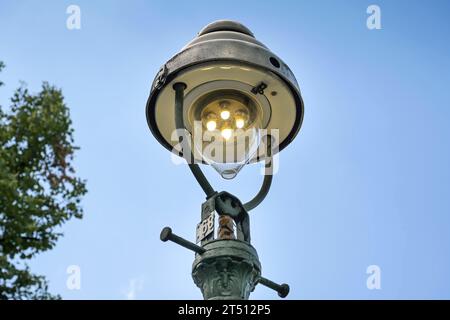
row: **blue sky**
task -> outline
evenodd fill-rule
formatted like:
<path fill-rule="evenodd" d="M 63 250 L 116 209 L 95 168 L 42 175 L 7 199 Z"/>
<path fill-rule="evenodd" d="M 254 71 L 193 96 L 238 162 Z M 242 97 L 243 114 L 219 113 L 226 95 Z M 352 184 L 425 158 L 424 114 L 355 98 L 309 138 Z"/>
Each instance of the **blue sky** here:
<path fill-rule="evenodd" d="M 64 236 L 54 250 L 42 254 L 30 263 L 34 272 L 48 276 L 52 291 L 67 299 L 201 299 L 200 290 L 193 284 L 190 273 L 193 254 L 173 244 L 159 242 L 160 229 L 169 224 L 177 234 L 193 240 L 204 196 L 186 166 L 173 165 L 167 151 L 155 141 L 146 124 L 144 110 L 151 83 L 160 66 L 194 36 L 207 23 L 223 18 L 238 20 L 250 28 L 260 40 L 286 61 L 298 79 L 305 102 L 305 120 L 299 136 L 280 156 L 280 167 L 269 195 L 263 204 L 252 212 L 252 240 L 259 254 L 265 276 L 277 282 L 288 282 L 291 287 L 290 299 L 336 299 L 450 298 L 450 196 L 450 89 L 449 1 L 443 1 L 234 1 L 10 1 L 0 0 L 0 58 L 8 66 L 0 76 L 5 85 L 0 90 L 0 103 L 5 106 L 20 80 L 26 81 L 31 91 L 37 91 L 43 79 L 62 88 L 74 122 L 76 142 L 81 148 L 75 160 L 79 175 L 87 179 L 89 192 L 83 203 L 86 217 L 63 225 Z M 243 169 L 237 178 L 229 182 L 221 179 L 212 168 L 205 169 L 216 189 L 230 191 L 246 202 L 258 190 L 261 178 L 258 164 Z M 81 269 L 81 291 L 66 288 L 66 267 L 77 264 Z M 366 9 L 370 4 L 380 5 L 382 30 L 368 30 Z M 81 7 L 81 30 L 68 30 L 66 9 L 71 3 Z M 381 267 L 381 290 L 368 290 L 366 268 L 374 264 Z M 277 298 L 276 293 L 259 285 L 251 297 L 256 300 Z"/>

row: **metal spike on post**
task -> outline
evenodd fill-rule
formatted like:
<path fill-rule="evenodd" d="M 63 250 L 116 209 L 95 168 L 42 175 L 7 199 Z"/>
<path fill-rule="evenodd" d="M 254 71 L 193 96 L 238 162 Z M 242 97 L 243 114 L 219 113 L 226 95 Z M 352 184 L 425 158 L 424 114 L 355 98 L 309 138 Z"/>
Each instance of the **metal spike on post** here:
<path fill-rule="evenodd" d="M 257 282 L 275 291 L 277 291 L 278 295 L 282 298 L 285 298 L 289 293 L 290 289 L 289 285 L 288 285 L 284 283 L 280 285 L 266 278 L 262 277 L 261 276 Z"/>
<path fill-rule="evenodd" d="M 206 250 L 203 248 L 181 237 L 180 237 L 173 233 L 171 228 L 169 227 L 165 227 L 161 232 L 160 237 L 161 241 L 165 242 L 170 241 L 171 241 L 181 246 L 186 248 L 199 254 L 203 254 Z"/>

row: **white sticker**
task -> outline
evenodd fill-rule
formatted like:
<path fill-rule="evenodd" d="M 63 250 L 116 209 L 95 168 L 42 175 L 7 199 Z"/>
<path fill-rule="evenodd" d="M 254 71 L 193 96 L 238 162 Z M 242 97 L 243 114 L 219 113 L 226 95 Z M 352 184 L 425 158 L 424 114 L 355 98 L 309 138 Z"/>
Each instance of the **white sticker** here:
<path fill-rule="evenodd" d="M 196 238 L 196 243 L 200 242 L 212 233 L 214 232 L 214 226 L 215 214 L 213 211 L 209 216 L 200 223 L 197 225 Z"/>

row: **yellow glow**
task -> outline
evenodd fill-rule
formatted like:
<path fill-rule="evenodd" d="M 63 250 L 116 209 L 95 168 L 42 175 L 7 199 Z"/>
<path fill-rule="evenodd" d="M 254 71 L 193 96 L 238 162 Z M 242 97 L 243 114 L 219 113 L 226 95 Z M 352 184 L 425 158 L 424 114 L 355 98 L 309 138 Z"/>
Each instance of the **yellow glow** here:
<path fill-rule="evenodd" d="M 209 120 L 206 124 L 206 129 L 207 127 L 208 131 L 212 131 L 216 130 L 217 124 L 214 120 Z"/>
<path fill-rule="evenodd" d="M 226 120 L 230 118 L 230 112 L 228 110 L 225 110 L 221 111 L 220 115 L 223 120 Z"/>
<path fill-rule="evenodd" d="M 224 129 L 221 132 L 222 137 L 226 140 L 229 140 L 231 137 L 233 133 L 233 130 L 228 128 Z"/>
<path fill-rule="evenodd" d="M 207 122 L 206 126 L 208 131 L 213 131 L 215 130 L 217 125 L 216 122 L 217 121 L 211 120 Z"/>
<path fill-rule="evenodd" d="M 236 120 L 236 127 L 240 129 L 242 129 L 244 127 L 245 123 L 244 119 L 240 118 L 239 118 L 237 119 Z"/>

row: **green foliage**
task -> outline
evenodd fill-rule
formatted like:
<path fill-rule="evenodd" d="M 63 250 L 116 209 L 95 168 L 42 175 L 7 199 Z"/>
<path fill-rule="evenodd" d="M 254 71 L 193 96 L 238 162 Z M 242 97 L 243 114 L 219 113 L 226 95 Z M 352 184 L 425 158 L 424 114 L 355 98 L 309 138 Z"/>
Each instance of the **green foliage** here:
<path fill-rule="evenodd" d="M 0 73 L 2 71 L 5 66 L 3 62 L 1 60 L 0 62 Z M 3 84 L 2 80 L 1 82 L 0 80 L 0 86 L 4 85 Z"/>
<path fill-rule="evenodd" d="M 61 235 L 60 226 L 73 217 L 82 218 L 81 198 L 86 192 L 85 182 L 76 176 L 72 163 L 76 148 L 73 144 L 73 130 L 68 108 L 65 106 L 62 91 L 44 82 L 38 94 L 30 94 L 25 87 L 18 88 L 11 99 L 11 105 L 7 112 L 0 107 L 0 299 L 44 299 L 59 298 L 48 293 L 45 277 L 33 275 L 26 264 L 26 260 L 33 258 L 36 254 L 53 248 Z M 0 71 L 5 66 L 0 61 Z"/>

